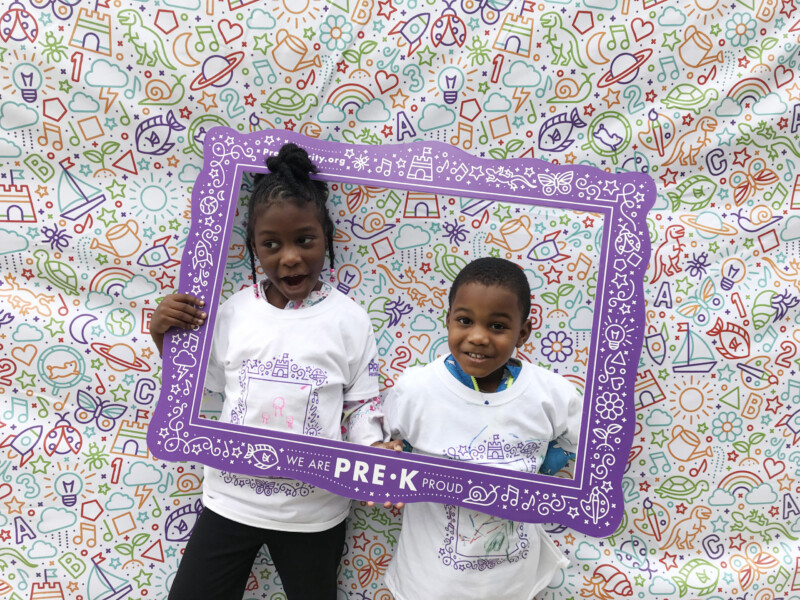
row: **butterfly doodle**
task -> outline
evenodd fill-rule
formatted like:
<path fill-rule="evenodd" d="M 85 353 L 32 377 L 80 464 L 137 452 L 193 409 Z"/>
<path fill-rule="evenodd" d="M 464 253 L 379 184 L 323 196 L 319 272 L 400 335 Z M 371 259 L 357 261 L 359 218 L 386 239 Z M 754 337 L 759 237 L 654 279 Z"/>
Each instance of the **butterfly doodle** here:
<path fill-rule="evenodd" d="M 692 318 L 697 325 L 702 326 L 706 325 L 709 321 L 710 317 L 710 311 L 717 310 L 723 306 L 724 299 L 716 290 L 715 284 L 711 278 L 706 278 L 702 284 L 698 293 L 692 296 L 687 297 L 684 303 L 677 309 L 680 314 L 688 318 Z"/>
<path fill-rule="evenodd" d="M 127 406 L 97 399 L 90 394 L 82 390 L 78 390 L 77 400 L 79 407 L 75 412 L 75 417 L 79 423 L 87 424 L 95 420 L 97 427 L 103 431 L 109 431 L 114 428 L 116 421 L 126 412 Z"/>
<path fill-rule="evenodd" d="M 81 1 L 79 0 L 70 1 L 66 0 L 31 0 L 31 3 L 38 9 L 42 10 L 50 6 L 54 16 L 61 20 L 69 20 L 73 14 L 73 7 Z"/>
<path fill-rule="evenodd" d="M 572 186 L 573 172 L 564 172 L 562 173 L 541 173 L 537 175 L 539 183 L 541 184 L 544 194 L 551 195 L 557 192 L 562 194 L 566 194 L 570 193 Z"/>
<path fill-rule="evenodd" d="M 387 567 L 391 559 L 391 555 L 382 544 L 376 542 L 368 549 L 367 554 L 359 554 L 354 557 L 352 564 L 356 568 L 358 580 L 362 587 L 366 587 L 371 583 L 381 578 Z"/>
<path fill-rule="evenodd" d="M 500 12 L 504 10 L 511 4 L 511 0 L 462 0 L 461 4 L 462 8 L 466 13 L 471 14 L 480 11 L 481 19 L 488 25 L 494 24 L 499 20 Z"/>

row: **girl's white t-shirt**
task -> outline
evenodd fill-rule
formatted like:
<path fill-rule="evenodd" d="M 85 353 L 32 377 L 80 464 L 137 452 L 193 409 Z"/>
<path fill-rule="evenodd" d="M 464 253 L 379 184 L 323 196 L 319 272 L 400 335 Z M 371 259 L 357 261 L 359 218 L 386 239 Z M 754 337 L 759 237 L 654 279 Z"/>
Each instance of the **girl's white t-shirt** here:
<path fill-rule="evenodd" d="M 362 405 L 349 424 L 349 441 L 366 444 L 382 440 L 381 415 L 373 403 L 362 404 L 378 396 L 377 350 L 370 321 L 365 311 L 336 289 L 330 289 L 326 297 L 312 306 L 286 310 L 271 306 L 263 296 L 256 297 L 252 288 L 246 288 L 228 299 L 219 309 L 204 386 L 211 391 L 224 393 L 221 422 L 338 440 L 342 440 L 342 414 Z M 276 530 L 311 532 L 329 529 L 346 518 L 350 505 L 349 500 L 308 484 L 279 477 L 254 477 L 224 471 L 206 466 L 203 493 L 203 504 L 224 517 L 251 526 Z"/>
<path fill-rule="evenodd" d="M 385 424 L 392 437 L 406 439 L 417 453 L 532 473 L 538 472 L 550 441 L 555 440 L 567 451 L 576 451 L 582 415 L 582 398 L 569 380 L 525 362 L 514 384 L 502 391 L 486 394 L 466 387 L 447 370 L 443 357 L 428 365 L 407 369 L 389 393 L 383 404 Z M 472 599 L 521 600 L 533 598 L 568 561 L 539 525 L 514 522 L 464 507 L 423 502 L 405 504 L 400 540 L 384 579 L 396 600 L 417 600 L 421 598 L 464 600 Z M 524 502 L 521 489 L 517 501 Z"/>

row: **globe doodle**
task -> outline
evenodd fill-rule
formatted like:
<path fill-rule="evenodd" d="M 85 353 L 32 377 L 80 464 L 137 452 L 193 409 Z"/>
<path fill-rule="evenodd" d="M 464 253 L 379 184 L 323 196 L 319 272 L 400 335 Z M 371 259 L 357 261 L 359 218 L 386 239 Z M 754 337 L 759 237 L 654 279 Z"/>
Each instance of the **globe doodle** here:
<path fill-rule="evenodd" d="M 136 319 L 130 310 L 119 308 L 109 312 L 105 320 L 106 329 L 113 335 L 117 337 L 125 337 L 131 333 L 136 325 Z"/>

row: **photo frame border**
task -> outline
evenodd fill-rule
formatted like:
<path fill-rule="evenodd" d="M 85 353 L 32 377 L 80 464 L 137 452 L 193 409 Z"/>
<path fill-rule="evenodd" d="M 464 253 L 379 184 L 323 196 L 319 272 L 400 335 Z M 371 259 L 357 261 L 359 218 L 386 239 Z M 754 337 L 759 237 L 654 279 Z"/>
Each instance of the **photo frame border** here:
<path fill-rule="evenodd" d="M 357 500 L 404 502 L 429 501 L 463 506 L 516 521 L 559 523 L 596 538 L 613 533 L 623 516 L 622 478 L 631 450 L 635 419 L 634 392 L 645 321 L 643 279 L 651 253 L 646 218 L 656 199 L 655 183 L 644 173 L 611 173 L 586 165 L 558 165 L 531 158 L 494 160 L 477 158 L 456 147 L 433 141 L 377 146 L 348 144 L 312 138 L 287 130 L 265 130 L 246 134 L 227 127 L 215 127 L 204 134 L 204 166 L 192 190 L 192 221 L 182 260 L 179 290 L 205 299 L 208 318 L 199 330 L 169 330 L 165 336 L 160 397 L 146 436 L 151 453 L 159 460 L 199 462 L 223 470 L 254 476 L 293 478 Z M 199 417 L 208 354 L 225 270 L 225 259 L 237 206 L 242 172 L 267 172 L 264 160 L 289 141 L 305 148 L 320 171 L 316 177 L 325 181 L 446 194 L 490 202 L 500 201 L 603 214 L 604 224 L 594 316 L 587 369 L 580 445 L 573 479 L 532 474 L 250 427 L 239 427 Z M 422 487 L 422 481 L 445 483 Z M 329 468 L 309 468 L 311 462 Z"/>

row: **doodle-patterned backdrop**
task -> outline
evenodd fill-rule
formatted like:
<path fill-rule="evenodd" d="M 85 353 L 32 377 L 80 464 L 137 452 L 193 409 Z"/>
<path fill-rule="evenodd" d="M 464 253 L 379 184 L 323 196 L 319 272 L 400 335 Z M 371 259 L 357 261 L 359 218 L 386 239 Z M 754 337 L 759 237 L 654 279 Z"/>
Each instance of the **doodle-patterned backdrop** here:
<path fill-rule="evenodd" d="M 653 250 L 646 283 L 647 322 L 636 390 L 636 435 L 624 481 L 625 517 L 608 539 L 593 539 L 555 526 L 549 529 L 572 563 L 541 598 L 701 598 L 763 600 L 800 597 L 800 369 L 797 335 L 800 294 L 800 153 L 799 8 L 795 0 L 599 0 L 565 1 L 451 0 L 159 0 L 15 0 L 3 3 L 0 30 L 0 598 L 164 598 L 199 508 L 201 471 L 197 465 L 154 462 L 143 441 L 160 383 L 159 358 L 147 335 L 148 320 L 159 298 L 175 290 L 186 235 L 191 188 L 201 166 L 203 136 L 214 125 L 228 125 L 244 132 L 276 127 L 349 143 L 385 144 L 438 139 L 485 158 L 530 157 L 615 171 L 646 170 L 657 183 L 659 197 L 648 220 Z M 580 382 L 588 354 L 583 314 L 592 307 L 600 219 L 591 214 L 555 214 L 458 198 L 340 186 L 332 194 L 342 264 L 337 283 L 365 305 L 378 329 L 384 389 L 405 366 L 428 361 L 442 346 L 444 308 L 440 295 L 462 262 L 486 253 L 525 260 L 532 282 L 535 332 L 523 356 Z M 382 577 L 396 543 L 400 513 L 354 503 L 340 579 L 340 598 L 388 599 Z M 273 565 L 264 553 L 253 569 L 246 598 L 283 598 Z M 241 231 L 233 231 L 227 292 L 248 284 Z"/>

